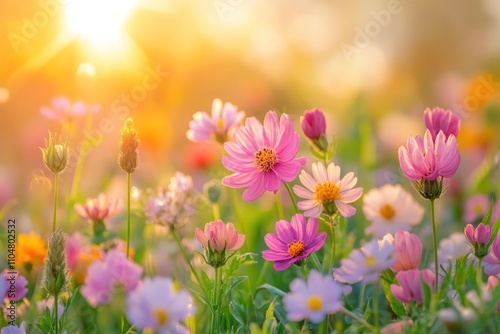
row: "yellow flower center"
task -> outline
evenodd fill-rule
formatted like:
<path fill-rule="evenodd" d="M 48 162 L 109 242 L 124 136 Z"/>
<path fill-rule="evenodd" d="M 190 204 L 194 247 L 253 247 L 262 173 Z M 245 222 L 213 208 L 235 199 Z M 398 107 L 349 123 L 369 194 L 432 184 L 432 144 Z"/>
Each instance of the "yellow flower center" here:
<path fill-rule="evenodd" d="M 315 188 L 313 198 L 316 202 L 324 204 L 327 203 L 340 199 L 339 194 L 340 190 L 338 186 L 335 184 L 329 181 L 322 183 L 318 183 Z"/>
<path fill-rule="evenodd" d="M 223 118 L 220 118 L 217 122 L 217 129 L 220 131 L 222 131 L 224 127 L 224 122 Z"/>
<path fill-rule="evenodd" d="M 369 267 L 374 266 L 376 263 L 377 262 L 374 256 L 370 255 L 365 258 L 365 265 Z"/>
<path fill-rule="evenodd" d="M 482 213 L 483 209 L 484 208 L 480 205 L 476 205 L 474 208 L 474 212 L 480 214 L 478 213 Z"/>
<path fill-rule="evenodd" d="M 314 295 L 308 298 L 308 306 L 310 310 L 314 311 L 318 311 L 322 309 L 323 303 L 320 297 Z"/>
<path fill-rule="evenodd" d="M 301 241 L 295 241 L 289 244 L 288 245 L 288 252 L 291 257 L 295 257 L 301 255 L 305 248 L 304 245 L 305 244 Z"/>
<path fill-rule="evenodd" d="M 277 161 L 277 158 L 275 153 L 273 149 L 268 148 L 264 148 L 255 153 L 254 162 L 261 172 L 267 172 L 272 169 L 275 165 Z"/>
<path fill-rule="evenodd" d="M 381 216 L 385 218 L 387 220 L 391 220 L 394 216 L 395 215 L 395 211 L 391 205 L 387 204 L 386 204 L 380 208 L 380 212 Z"/>
<path fill-rule="evenodd" d="M 168 314 L 165 310 L 161 309 L 155 309 L 157 310 L 153 310 L 153 314 L 157 321 L 160 326 L 164 326 L 167 323 L 168 319 Z"/>

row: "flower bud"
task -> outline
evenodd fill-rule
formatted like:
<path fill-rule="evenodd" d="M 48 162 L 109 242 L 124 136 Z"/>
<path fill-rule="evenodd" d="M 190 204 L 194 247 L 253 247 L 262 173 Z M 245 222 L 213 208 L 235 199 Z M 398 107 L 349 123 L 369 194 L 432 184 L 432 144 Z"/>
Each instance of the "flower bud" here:
<path fill-rule="evenodd" d="M 56 144 L 55 139 L 56 138 L 49 133 L 49 139 L 45 141 L 45 148 L 41 148 L 44 163 L 49 170 L 56 174 L 62 172 L 66 168 L 68 161 L 68 148 L 66 143 L 62 144 Z"/>
<path fill-rule="evenodd" d="M 67 289 L 70 280 L 65 251 L 66 245 L 64 234 L 60 228 L 57 228 L 49 240 L 47 257 L 45 260 L 45 264 L 43 281 L 43 285 L 50 295 L 55 296 L 59 295 Z"/>
<path fill-rule="evenodd" d="M 326 122 L 324 114 L 321 110 L 316 108 L 312 110 L 306 110 L 301 118 L 301 126 L 304 133 L 308 138 L 312 140 L 318 140 L 321 136 L 325 135 L 326 129 Z"/>
<path fill-rule="evenodd" d="M 132 118 L 128 118 L 125 122 L 121 132 L 120 152 L 118 161 L 121 168 L 126 172 L 130 174 L 134 172 L 138 165 L 138 149 L 139 141 L 137 137 L 137 132 L 134 126 Z"/>
<path fill-rule="evenodd" d="M 475 256 L 479 258 L 483 258 L 485 256 L 489 253 L 489 246 L 488 244 L 490 240 L 491 236 L 491 226 L 480 223 L 476 229 L 472 224 L 468 224 L 464 230 L 465 237 L 471 248 Z"/>

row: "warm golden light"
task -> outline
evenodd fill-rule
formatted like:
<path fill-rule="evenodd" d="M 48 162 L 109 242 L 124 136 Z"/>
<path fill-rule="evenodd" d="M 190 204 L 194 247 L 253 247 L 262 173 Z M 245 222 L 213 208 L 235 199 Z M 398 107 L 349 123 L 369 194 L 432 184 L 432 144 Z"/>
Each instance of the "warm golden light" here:
<path fill-rule="evenodd" d="M 89 40 L 91 43 L 103 46 L 111 42 L 115 42 L 122 34 L 123 25 L 125 21 L 134 8 L 135 4 L 135 0 L 72 0 L 66 7 L 65 11 L 68 28 L 74 33 L 79 35 L 83 38 Z"/>
<path fill-rule="evenodd" d="M 4 87 L 0 87 L 0 105 L 1 103 L 5 103 L 9 100 L 10 94 L 8 89 Z"/>
<path fill-rule="evenodd" d="M 93 77 L 95 74 L 95 68 L 93 64 L 89 62 L 83 62 L 78 66 L 77 70 L 77 74 L 82 75 L 86 75 L 90 77 Z"/>

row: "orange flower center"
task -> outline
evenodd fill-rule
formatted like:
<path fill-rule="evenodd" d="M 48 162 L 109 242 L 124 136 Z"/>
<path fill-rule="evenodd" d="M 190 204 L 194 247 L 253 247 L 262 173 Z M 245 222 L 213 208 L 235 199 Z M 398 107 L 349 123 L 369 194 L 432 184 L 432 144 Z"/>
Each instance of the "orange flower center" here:
<path fill-rule="evenodd" d="M 301 241 L 293 241 L 292 243 L 288 244 L 288 252 L 289 254 L 292 258 L 298 256 L 302 254 L 305 248 L 304 245 L 305 244 Z"/>
<path fill-rule="evenodd" d="M 334 201 L 340 199 L 339 193 L 340 191 L 339 187 L 335 184 L 329 181 L 322 183 L 318 183 L 315 188 L 314 191 L 313 199 L 317 202 L 322 204 L 329 203 Z"/>
<path fill-rule="evenodd" d="M 164 326 L 167 323 L 168 319 L 168 314 L 165 310 L 161 309 L 155 309 L 154 311 L 153 309 L 153 314 L 157 321 L 160 326 Z"/>
<path fill-rule="evenodd" d="M 385 218 L 387 220 L 391 220 L 394 216 L 395 215 L 395 211 L 391 205 L 387 204 L 386 204 L 380 208 L 380 212 L 381 216 Z"/>
<path fill-rule="evenodd" d="M 261 172 L 267 172 L 272 169 L 275 165 L 277 161 L 277 157 L 273 149 L 269 148 L 263 148 L 255 153 L 254 162 Z"/>
<path fill-rule="evenodd" d="M 482 213 L 483 209 L 484 208 L 480 205 L 476 205 L 474 208 L 474 212 L 478 214 L 481 213 Z"/>
<path fill-rule="evenodd" d="M 308 306 L 310 310 L 314 311 L 318 311 L 322 309 L 323 303 L 321 298 L 315 295 L 312 296 L 308 298 Z"/>
<path fill-rule="evenodd" d="M 377 262 L 374 256 L 370 255 L 365 258 L 365 265 L 369 267 L 374 266 L 376 263 Z"/>

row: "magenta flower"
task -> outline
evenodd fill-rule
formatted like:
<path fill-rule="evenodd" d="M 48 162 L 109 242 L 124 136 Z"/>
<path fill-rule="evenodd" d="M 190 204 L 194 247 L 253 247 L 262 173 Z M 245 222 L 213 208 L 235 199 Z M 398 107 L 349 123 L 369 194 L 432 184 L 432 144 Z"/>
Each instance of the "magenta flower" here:
<path fill-rule="evenodd" d="M 458 134 L 460 126 L 460 121 L 459 117 L 450 110 L 447 110 L 437 107 L 431 110 L 428 107 L 424 112 L 424 117 L 427 129 L 431 132 L 432 137 L 435 141 L 440 131 L 442 131 L 447 139 L 451 135 L 458 137 Z"/>
<path fill-rule="evenodd" d="M 129 322 L 139 329 L 151 329 L 158 333 L 171 334 L 184 333 L 189 333 L 188 329 L 184 324 L 186 318 L 194 313 L 196 309 L 188 292 L 184 290 L 177 291 L 171 279 L 159 277 L 153 278 L 146 278 L 142 285 L 128 295 L 126 300 L 127 308 L 126 314 Z"/>
<path fill-rule="evenodd" d="M 490 247 L 490 252 L 484 257 L 483 262 L 484 270 L 487 275 L 500 275 L 500 234 L 497 235 Z"/>
<path fill-rule="evenodd" d="M 98 260 L 92 263 L 88 268 L 87 275 L 83 286 L 81 292 L 90 305 L 94 306 L 109 303 L 115 290 L 120 287 L 127 293 L 135 289 L 138 285 L 142 272 L 142 268 L 127 258 L 125 254 L 118 250 L 112 249 L 106 253 L 103 260 Z"/>
<path fill-rule="evenodd" d="M 281 183 L 293 181 L 306 162 L 306 158 L 295 158 L 300 144 L 299 136 L 294 130 L 289 115 L 283 114 L 279 120 L 275 111 L 269 111 L 266 115 L 263 126 L 255 117 L 247 118 L 244 126 L 236 130 L 233 141 L 224 143 L 224 147 L 228 155 L 222 157 L 222 165 L 234 173 L 221 179 L 224 185 L 235 188 L 247 188 L 243 194 L 243 199 L 250 202 L 256 200 L 267 190 L 276 193 Z"/>
<path fill-rule="evenodd" d="M 232 223 L 225 224 L 222 220 L 219 220 L 207 223 L 204 228 L 204 231 L 198 228 L 195 229 L 195 235 L 205 249 L 210 245 L 211 250 L 221 253 L 225 250 L 228 251 L 235 251 L 241 248 L 245 241 L 245 235 L 238 233 Z"/>
<path fill-rule="evenodd" d="M 73 104 L 65 97 L 57 97 L 52 100 L 52 108 L 42 107 L 40 112 L 44 116 L 49 119 L 56 120 L 73 119 L 72 118 L 84 115 L 88 113 L 95 113 L 100 110 L 100 106 L 88 106 L 82 102 L 78 101 Z"/>
<path fill-rule="evenodd" d="M 11 274 L 5 269 L 0 275 L 0 302 L 6 298 L 10 301 L 17 301 L 22 300 L 28 291 L 27 287 L 28 281 L 24 276 L 17 274 Z"/>
<path fill-rule="evenodd" d="M 323 135 L 325 135 L 326 129 L 326 122 L 324 114 L 321 110 L 317 108 L 312 110 L 306 110 L 300 120 L 302 130 L 307 137 L 312 140 L 317 140 Z"/>
<path fill-rule="evenodd" d="M 241 111 L 234 105 L 228 102 L 224 103 L 224 105 L 220 99 L 214 99 L 212 105 L 212 112 L 211 117 L 205 112 L 198 112 L 193 115 L 193 120 L 190 121 L 189 126 L 190 128 L 187 133 L 187 138 L 194 142 L 198 142 L 216 140 L 221 143 L 225 142 L 232 139 L 234 132 L 242 122 L 245 116 L 245 112 Z"/>
<path fill-rule="evenodd" d="M 86 219 L 92 221 L 101 221 L 107 218 L 110 218 L 116 214 L 120 208 L 121 204 L 120 200 L 109 200 L 105 195 L 100 193 L 97 198 L 93 199 L 87 199 L 85 205 L 77 204 L 74 205 L 74 210 L 82 219 Z"/>
<path fill-rule="evenodd" d="M 398 272 L 407 270 L 418 269 L 421 259 L 423 246 L 421 241 L 417 235 L 410 233 L 406 231 L 397 231 L 395 234 L 393 244 L 395 248 L 394 253 L 395 261 L 391 267 L 395 272 Z"/>
<path fill-rule="evenodd" d="M 299 177 L 304 187 L 296 184 L 293 188 L 294 193 L 298 196 L 307 200 L 298 202 L 298 209 L 305 210 L 304 215 L 308 217 L 318 217 L 323 213 L 328 215 L 332 215 L 338 212 L 345 217 L 350 217 L 356 213 L 356 209 L 349 204 L 361 198 L 363 190 L 361 187 L 355 187 L 357 180 L 353 172 L 348 172 L 341 180 L 340 175 L 340 167 L 331 162 L 326 168 L 323 163 L 319 162 L 312 163 L 312 176 L 303 170 Z"/>
<path fill-rule="evenodd" d="M 473 225 L 469 224 L 465 227 L 464 232 L 468 243 L 473 247 L 476 243 L 480 245 L 488 243 L 491 237 L 491 226 L 480 223 L 476 229 Z"/>
<path fill-rule="evenodd" d="M 420 136 L 413 137 L 409 136 L 406 147 L 402 146 L 399 149 L 399 162 L 404 174 L 411 180 L 416 181 L 423 179 L 428 180 L 436 180 L 441 177 L 449 178 L 452 177 L 458 168 L 460 162 L 460 158 L 455 135 L 450 135 L 447 139 L 442 131 L 438 134 L 434 142 L 430 130 L 426 130 L 423 140 Z"/>
<path fill-rule="evenodd" d="M 434 289 L 436 283 L 435 280 L 435 274 L 431 270 L 427 269 L 420 271 L 416 269 L 405 271 L 401 271 L 395 276 L 400 285 L 391 284 L 390 289 L 395 298 L 404 303 L 409 303 L 413 301 L 417 303 L 422 303 L 423 299 L 423 295 L 422 288 L 421 279 L 432 289 Z"/>
<path fill-rule="evenodd" d="M 291 219 L 291 224 L 284 220 L 280 220 L 275 224 L 276 234 L 267 233 L 264 238 L 266 245 L 271 249 L 262 251 L 262 255 L 265 260 L 274 262 L 273 266 L 276 271 L 282 271 L 286 269 L 291 265 L 297 262 L 305 259 L 312 253 L 321 249 L 326 239 L 326 232 L 318 233 L 318 222 L 316 218 L 311 218 L 306 222 L 306 218 L 301 214 L 295 214 Z"/>

